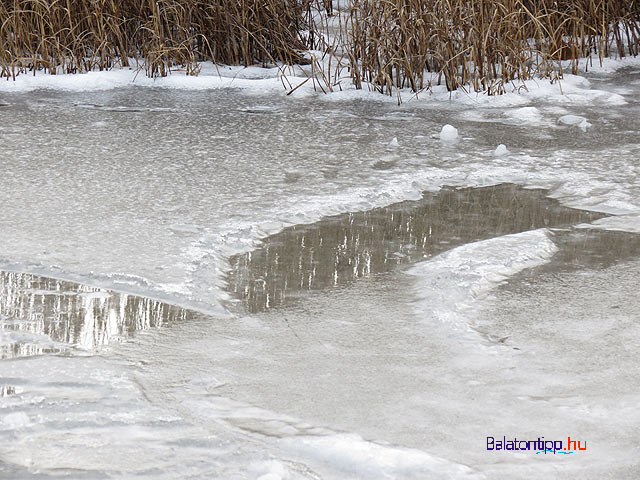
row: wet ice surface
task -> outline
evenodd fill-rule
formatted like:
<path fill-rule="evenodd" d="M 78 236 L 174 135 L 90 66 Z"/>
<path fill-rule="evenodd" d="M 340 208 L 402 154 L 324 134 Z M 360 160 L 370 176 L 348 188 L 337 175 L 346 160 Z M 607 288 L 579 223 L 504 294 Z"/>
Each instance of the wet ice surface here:
<path fill-rule="evenodd" d="M 510 382 L 508 401 L 500 405 L 502 418 L 517 417 L 519 425 L 532 425 L 537 414 L 539 424 L 547 424 L 546 437 L 581 439 L 588 442 L 587 451 L 570 459 L 564 471 L 588 478 L 636 478 L 640 467 L 638 461 L 637 406 L 640 399 L 637 360 L 640 351 L 638 313 L 640 306 L 637 293 L 640 241 L 636 234 L 584 232 L 570 232 L 560 239 L 561 250 L 552 263 L 520 273 L 498 289 L 492 302 L 480 311 L 476 319 L 478 328 L 495 338 L 507 335 L 506 345 L 520 348 L 513 356 L 503 356 L 502 370 L 511 371 L 515 381 Z M 512 455 L 504 453 L 483 459 L 492 463 L 487 469 L 495 470 L 507 478 L 509 470 L 515 470 Z M 532 474 L 557 475 L 560 467 L 553 463 L 545 466 L 531 465 L 524 471 Z M 515 431 L 513 426 L 505 425 L 492 431 Z"/>
<path fill-rule="evenodd" d="M 521 234 L 453 239 L 452 248 L 406 271 L 394 268 L 323 289 L 264 313 L 229 315 L 223 279 L 231 256 L 251 251 L 259 239 L 291 224 L 309 224 L 324 215 L 382 207 L 446 185 L 473 186 L 508 182 L 548 188 L 561 203 L 623 215 L 595 223 L 638 232 L 640 205 L 638 175 L 639 71 L 629 70 L 589 78 L 596 94 L 492 108 L 434 102 L 395 104 L 334 98 L 263 96 L 233 91 L 189 92 L 131 88 L 99 93 L 32 92 L 27 95 L 1 94 L 0 157 L 0 261 L 5 269 L 46 274 L 95 286 L 196 307 L 214 315 L 195 314 L 177 322 L 142 323 L 142 328 L 129 328 L 127 322 L 95 323 L 92 348 L 59 341 L 54 326 L 87 326 L 87 310 L 118 318 L 122 304 L 92 297 L 89 309 L 72 295 L 59 305 L 36 289 L 23 296 L 40 313 L 53 314 L 52 321 L 1 318 L 8 344 L 54 345 L 62 354 L 1 360 L 0 367 L 0 472 L 7 476 L 195 478 L 525 478 L 540 475 L 550 478 L 636 478 L 637 376 L 636 236 L 628 234 L 540 228 Z M 588 452 L 560 457 L 485 451 L 486 435 L 582 439 L 590 443 Z M 460 136 L 454 144 L 438 138 L 444 124 L 454 125 Z M 561 121 L 568 115 L 584 118 L 591 126 Z M 25 336 L 17 339 L 9 325 L 19 324 Z M 501 143 L 510 153 L 494 155 Z"/>
<path fill-rule="evenodd" d="M 255 335 L 268 332 L 249 319 L 237 321 L 222 320 L 148 299 L 30 275 L 3 272 L 4 301 L 0 314 L 0 333 L 9 335 L 9 344 L 3 337 L 2 390 L 0 409 L 0 436 L 3 440 L 1 473 L 23 477 L 42 474 L 86 478 L 110 476 L 157 478 L 357 478 L 384 475 L 401 475 L 407 478 L 476 478 L 472 469 L 416 449 L 369 442 L 357 434 L 330 429 L 333 422 L 309 423 L 309 415 L 291 416 L 299 411 L 286 407 L 268 411 L 270 395 L 289 396 L 282 385 L 271 384 L 277 391 L 265 387 L 264 369 L 274 361 L 252 350 L 270 339 Z M 48 336 L 56 348 L 38 349 L 33 336 Z M 258 373 L 262 400 L 244 398 L 247 392 L 251 392 Z M 61 301 L 60 296 L 77 297 L 90 291 L 89 301 Z M 289 376 L 277 374 L 272 380 L 290 382 L 301 372 L 293 370 Z M 329 357 L 316 366 L 314 360 L 305 367 L 330 368 Z M 124 342 L 109 351 L 106 344 L 118 340 Z M 283 347 L 279 341 L 270 341 L 270 349 Z M 91 354 L 87 337 L 92 338 L 95 355 Z M 291 355 L 304 353 L 296 345 Z M 127 341 L 127 334 L 135 333 L 134 341 Z M 19 332 L 27 336 L 10 336 Z"/>
<path fill-rule="evenodd" d="M 525 189 L 514 185 L 504 184 L 490 187 L 458 189 L 445 188 L 437 193 L 425 193 L 421 200 L 404 202 L 369 211 L 346 214 L 327 218 L 313 224 L 289 227 L 263 240 L 260 248 L 230 259 L 229 289 L 238 297 L 244 300 L 243 304 L 249 312 L 263 311 L 283 304 L 287 299 L 314 290 L 348 284 L 356 279 L 393 270 L 397 266 L 416 262 L 461 245 L 489 238 L 541 228 L 567 226 L 599 219 L 601 214 L 562 207 L 558 202 L 545 197 L 548 191 Z"/>
<path fill-rule="evenodd" d="M 638 210 L 637 164 L 628 160 L 638 155 L 638 107 L 628 78 L 638 74 L 618 74 L 627 105 L 609 106 L 610 96 L 567 98 L 565 104 L 537 102 L 527 106 L 495 108 L 424 102 L 396 105 L 371 101 L 262 96 L 234 91 L 186 92 L 129 87 L 115 91 L 78 93 L 32 92 L 27 95 L 2 94 L 2 118 L 12 118 L 0 126 L 1 205 L 5 208 L 0 231 L 0 261 L 4 266 L 148 294 L 220 313 L 219 282 L 228 255 L 249 249 L 253 242 L 287 224 L 310 223 L 324 215 L 370 208 L 420 196 L 422 190 L 451 185 L 493 184 L 506 181 L 553 188 L 553 195 L 571 205 L 601 209 L 617 213 Z M 461 138 L 456 144 L 442 144 L 438 135 L 444 123 L 456 124 Z M 583 116 L 594 125 L 585 131 L 558 121 L 566 114 Z M 496 157 L 493 153 L 503 143 L 512 154 Z M 387 146 L 395 136 L 398 147 Z"/>
<path fill-rule="evenodd" d="M 424 316 L 425 309 L 415 309 L 413 278 L 398 271 L 365 277 L 358 281 L 255 316 L 226 321 L 189 311 L 178 321 L 147 330 L 98 357 L 46 356 L 3 362 L 2 436 L 8 440 L 2 453 L 6 471 L 22 476 L 39 471 L 90 478 L 103 472 L 115 476 L 253 478 L 275 473 L 285 478 L 479 478 L 509 478 L 561 472 L 564 477 L 600 478 L 611 471 L 614 478 L 634 478 L 636 469 L 635 425 L 630 420 L 638 400 L 635 361 L 638 348 L 634 302 L 640 250 L 640 237 L 634 234 L 566 229 L 542 229 L 465 245 L 449 253 L 475 245 L 475 251 L 496 242 L 502 252 L 513 242 L 526 252 L 533 237 L 557 245 L 554 261 L 514 276 L 496 292 L 499 301 L 474 303 L 473 315 L 462 313 L 473 330 L 457 329 Z M 484 435 L 530 437 L 587 439 L 589 453 L 574 459 L 539 460 L 531 453 L 485 452 Z M 615 295 L 600 293 L 615 279 Z M 87 445 L 100 451 L 100 456 L 86 454 Z M 177 448 L 180 458 L 170 458 Z"/>

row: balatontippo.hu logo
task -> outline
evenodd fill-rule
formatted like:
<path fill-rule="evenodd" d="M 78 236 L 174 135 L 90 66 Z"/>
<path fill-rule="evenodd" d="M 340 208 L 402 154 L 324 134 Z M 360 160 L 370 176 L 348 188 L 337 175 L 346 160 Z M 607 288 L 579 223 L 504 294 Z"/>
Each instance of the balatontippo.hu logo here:
<path fill-rule="evenodd" d="M 502 439 L 489 436 L 485 438 L 487 442 L 486 447 L 488 451 L 508 450 L 509 451 L 533 451 L 537 454 L 545 453 L 562 454 L 567 455 L 579 451 L 587 451 L 587 442 L 574 440 L 569 436 L 566 444 L 561 440 L 545 440 L 544 437 L 539 437 L 535 440 L 523 440 L 516 437 L 512 439 L 506 439 L 505 435 Z"/>

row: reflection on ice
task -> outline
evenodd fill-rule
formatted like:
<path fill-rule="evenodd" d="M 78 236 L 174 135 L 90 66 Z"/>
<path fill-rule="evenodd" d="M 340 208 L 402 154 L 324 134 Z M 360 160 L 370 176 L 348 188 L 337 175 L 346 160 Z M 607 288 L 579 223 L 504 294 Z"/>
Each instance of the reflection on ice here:
<path fill-rule="evenodd" d="M 1 386 L 0 387 L 0 397 L 5 397 L 10 395 L 14 395 L 16 392 L 16 387 L 9 385 L 3 385 Z"/>
<path fill-rule="evenodd" d="M 28 274 L 0 271 L 0 358 L 11 358 L 61 352 L 72 346 L 89 349 L 108 344 L 115 339 L 129 336 L 138 330 L 161 326 L 167 323 L 186 319 L 187 310 L 151 299 L 110 291 L 75 283 Z"/>
<path fill-rule="evenodd" d="M 404 202 L 374 210 L 330 217 L 314 224 L 293 226 L 265 239 L 263 247 L 231 259 L 232 270 L 229 276 L 229 288 L 237 296 L 243 299 L 249 312 L 263 311 L 282 304 L 287 297 L 299 292 L 341 285 L 368 275 L 389 271 L 398 265 L 412 263 L 462 244 L 537 228 L 566 226 L 601 218 L 602 214 L 566 208 L 545 196 L 546 191 L 529 189 L 510 184 L 503 184 L 490 187 L 456 189 L 448 187 L 437 193 L 425 193 L 422 200 Z"/>
<path fill-rule="evenodd" d="M 110 106 L 98 104 L 86 104 L 80 103 L 75 105 L 76 107 L 81 108 L 85 108 L 111 112 L 139 113 L 156 112 L 170 112 L 174 111 L 170 108 L 160 107 L 128 106 L 129 105 L 122 105 Z"/>

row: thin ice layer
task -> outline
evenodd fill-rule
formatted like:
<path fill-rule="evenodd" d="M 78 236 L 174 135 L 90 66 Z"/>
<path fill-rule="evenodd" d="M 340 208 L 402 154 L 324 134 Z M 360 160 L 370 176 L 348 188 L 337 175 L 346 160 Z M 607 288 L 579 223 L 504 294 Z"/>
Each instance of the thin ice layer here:
<path fill-rule="evenodd" d="M 483 297 L 492 289 L 512 276 L 526 269 L 535 267 L 548 262 L 558 249 L 550 238 L 548 229 L 540 229 L 531 231 L 494 238 L 461 246 L 418 264 L 407 271 L 416 278 L 415 283 L 416 295 L 419 299 L 415 307 L 429 319 L 433 318 L 446 323 L 455 329 L 466 329 L 465 311 L 472 310 L 474 300 Z"/>

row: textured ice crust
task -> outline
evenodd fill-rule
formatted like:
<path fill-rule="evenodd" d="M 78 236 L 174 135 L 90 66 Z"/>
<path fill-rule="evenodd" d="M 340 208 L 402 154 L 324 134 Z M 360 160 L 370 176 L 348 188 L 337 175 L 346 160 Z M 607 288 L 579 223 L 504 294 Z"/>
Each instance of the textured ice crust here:
<path fill-rule="evenodd" d="M 328 465 L 332 465 L 339 468 L 344 478 L 369 478 L 440 479 L 485 479 L 484 475 L 474 471 L 469 467 L 439 458 L 419 450 L 380 445 L 375 443 L 366 441 L 356 434 L 336 434 L 331 436 L 288 438 L 281 442 L 286 445 L 292 450 L 312 457 Z"/>
<path fill-rule="evenodd" d="M 526 269 L 538 266 L 548 262 L 558 249 L 550 237 L 547 229 L 539 229 L 531 231 L 499 237 L 464 245 L 422 262 L 409 269 L 408 273 L 416 277 L 415 284 L 419 300 L 415 306 L 421 315 L 430 314 L 435 318 L 459 330 L 466 330 L 468 326 L 465 319 L 465 312 L 474 308 L 474 300 L 484 297 L 492 289 L 510 277 Z"/>
<path fill-rule="evenodd" d="M 313 425 L 295 418 L 222 397 L 211 396 L 195 397 L 196 390 L 191 390 L 192 397 L 181 404 L 193 416 L 204 422 L 224 423 L 233 429 L 239 428 L 264 437 L 277 449 L 284 458 L 292 458 L 309 466 L 324 478 L 357 479 L 384 478 L 423 479 L 480 479 L 485 477 L 467 466 L 430 454 L 421 450 L 369 441 L 354 433 L 339 433 L 327 428 Z"/>
<path fill-rule="evenodd" d="M 0 443 L 2 447 L 1 478 L 39 478 L 42 474 L 67 475 L 73 478 L 199 478 L 280 480 L 400 478 L 407 479 L 477 479 L 485 478 L 468 467 L 413 449 L 369 442 L 356 434 L 338 433 L 279 414 L 212 394 L 204 388 L 211 380 L 186 384 L 191 399 L 165 405 L 161 399 L 146 397 L 144 376 L 138 380 L 131 368 L 100 357 L 57 357 L 53 356 L 2 362 L 2 374 L 14 387 L 13 394 L 0 400 Z"/>

